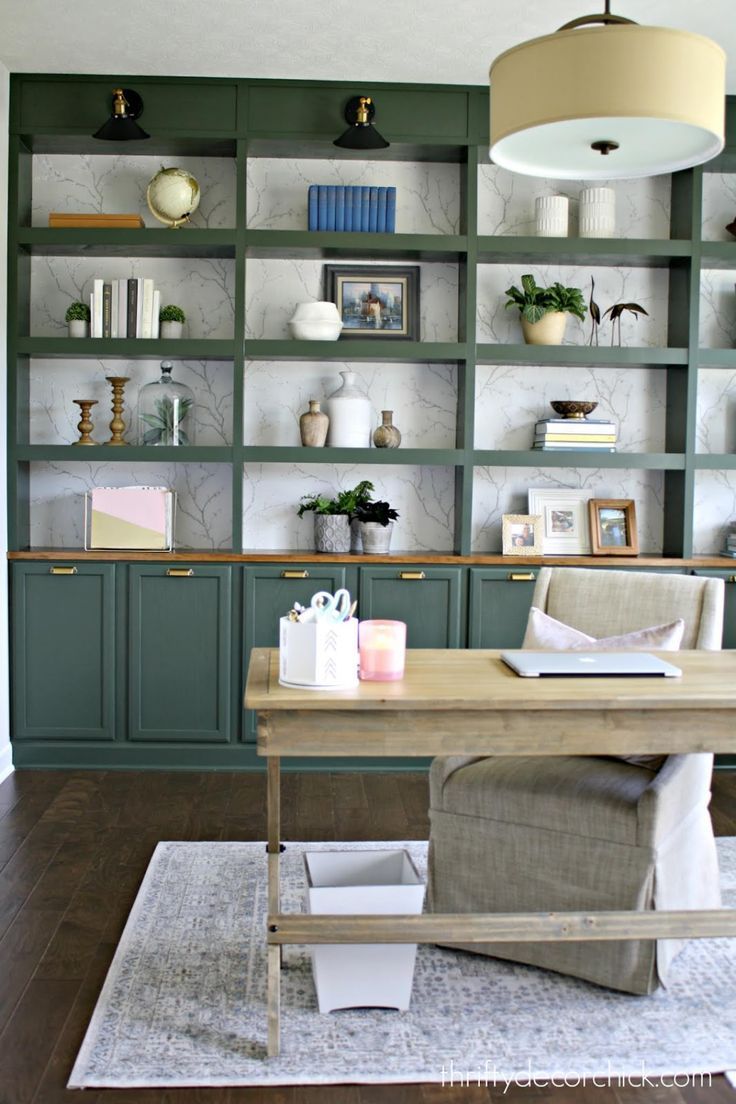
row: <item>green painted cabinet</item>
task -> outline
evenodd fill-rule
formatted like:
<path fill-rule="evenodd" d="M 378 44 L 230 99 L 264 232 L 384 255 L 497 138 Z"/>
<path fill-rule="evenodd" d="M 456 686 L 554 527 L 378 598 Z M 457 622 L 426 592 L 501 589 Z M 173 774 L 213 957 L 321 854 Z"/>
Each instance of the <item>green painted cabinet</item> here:
<path fill-rule="evenodd" d="M 316 591 L 325 590 L 331 593 L 346 585 L 346 576 L 349 569 L 339 564 L 291 564 L 281 566 L 259 565 L 244 568 L 243 607 L 244 645 L 243 688 L 251 649 L 255 647 L 277 647 L 279 642 L 279 619 L 291 609 L 295 602 L 308 606 Z M 251 711 L 244 711 L 244 734 L 247 742 L 255 742 L 255 714 Z"/>
<path fill-rule="evenodd" d="M 11 578 L 12 596 L 12 697 L 13 737 L 18 740 L 111 741 L 115 738 L 114 697 L 115 668 L 114 565 L 85 563 L 71 564 L 25 563 L 13 565 Z"/>
<path fill-rule="evenodd" d="M 522 643 L 535 584 L 539 569 L 526 567 L 522 564 L 507 568 L 469 568 L 469 583 L 468 646 L 472 648 L 518 648 Z"/>
<path fill-rule="evenodd" d="M 358 612 L 361 619 L 390 619 L 404 621 L 407 625 L 407 646 L 411 648 L 455 648 L 464 646 L 464 595 L 463 578 L 466 570 L 460 567 L 418 566 L 405 567 L 395 565 L 382 567 L 361 567 Z"/>
<path fill-rule="evenodd" d="M 231 740 L 230 677 L 233 606 L 231 567 L 201 563 L 171 567 L 155 563 L 128 566 L 128 739 L 135 741 L 161 741 L 223 743 Z"/>

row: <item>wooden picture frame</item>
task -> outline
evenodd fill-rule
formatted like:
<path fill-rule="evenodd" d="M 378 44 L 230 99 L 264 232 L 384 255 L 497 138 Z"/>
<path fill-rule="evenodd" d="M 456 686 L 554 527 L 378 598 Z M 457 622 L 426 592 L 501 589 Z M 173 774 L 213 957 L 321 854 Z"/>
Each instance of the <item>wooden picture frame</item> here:
<path fill-rule="evenodd" d="M 419 340 L 419 296 L 420 266 L 374 266 L 362 264 L 358 265 L 324 265 L 324 291 L 325 299 L 336 303 L 343 325 L 339 340 L 363 339 Z"/>
<path fill-rule="evenodd" d="M 592 555 L 638 555 L 639 551 L 635 504 L 634 500 L 591 499 L 588 504 L 590 525 Z"/>
<path fill-rule="evenodd" d="M 513 556 L 542 556 L 542 517 L 536 513 L 526 515 L 502 515 L 502 550 L 504 555 Z"/>
<path fill-rule="evenodd" d="M 587 508 L 590 492 L 572 488 L 533 488 L 528 490 L 528 509 L 530 514 L 539 514 L 542 518 L 542 550 L 544 555 L 586 555 L 591 553 L 590 530 Z"/>

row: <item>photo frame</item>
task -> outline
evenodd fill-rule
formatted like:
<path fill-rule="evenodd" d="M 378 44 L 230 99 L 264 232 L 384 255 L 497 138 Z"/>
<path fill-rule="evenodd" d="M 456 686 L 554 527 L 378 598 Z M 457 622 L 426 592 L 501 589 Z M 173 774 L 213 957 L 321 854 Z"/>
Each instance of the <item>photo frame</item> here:
<path fill-rule="evenodd" d="M 634 500 L 591 499 L 588 504 L 592 551 L 593 555 L 638 555 L 639 550 L 635 504 Z"/>
<path fill-rule="evenodd" d="M 544 488 L 528 490 L 528 509 L 530 514 L 538 514 L 542 516 L 542 549 L 544 555 L 588 555 L 591 551 L 590 530 L 588 508 L 589 492 L 577 489 L 557 488 Z"/>
<path fill-rule="evenodd" d="M 385 339 L 418 341 L 420 328 L 419 304 L 420 266 L 376 266 L 361 264 L 357 265 L 324 265 L 324 299 L 336 303 L 343 325 L 339 340 L 362 339 L 378 340 Z"/>
<path fill-rule="evenodd" d="M 538 514 L 509 514 L 502 516 L 502 550 L 504 555 L 513 556 L 542 556 L 542 517 Z"/>

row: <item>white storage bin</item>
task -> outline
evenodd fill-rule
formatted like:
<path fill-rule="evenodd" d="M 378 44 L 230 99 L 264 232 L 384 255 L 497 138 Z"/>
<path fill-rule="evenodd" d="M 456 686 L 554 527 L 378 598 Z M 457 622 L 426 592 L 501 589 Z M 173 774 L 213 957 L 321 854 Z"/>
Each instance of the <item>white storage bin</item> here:
<path fill-rule="evenodd" d="M 306 853 L 304 857 L 307 885 L 308 911 L 313 914 L 418 914 L 422 912 L 425 888 L 406 850 L 377 851 L 327 851 Z M 351 1007 L 384 1007 L 405 1010 L 409 1009 L 417 944 L 326 944 L 311 946 L 313 971 L 320 1013 Z"/>
<path fill-rule="evenodd" d="M 280 683 L 287 686 L 320 690 L 355 688 L 358 684 L 358 620 L 354 617 L 342 622 L 331 622 L 326 619 L 302 623 L 290 621 L 288 617 L 281 617 L 280 622 Z"/>

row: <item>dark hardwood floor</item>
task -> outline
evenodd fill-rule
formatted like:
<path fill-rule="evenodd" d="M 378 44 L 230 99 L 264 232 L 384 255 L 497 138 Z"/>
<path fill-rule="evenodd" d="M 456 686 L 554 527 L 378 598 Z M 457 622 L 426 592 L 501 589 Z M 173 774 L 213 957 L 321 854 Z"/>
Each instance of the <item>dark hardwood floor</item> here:
<path fill-rule="evenodd" d="M 453 1088 L 429 1085 L 160 1090 L 67 1091 L 64 1087 L 119 937 L 155 844 L 162 839 L 263 840 L 265 832 L 265 784 L 263 775 L 220 773 L 25 772 L 16 772 L 0 786 L 0 1104 L 214 1104 L 477 1104 L 491 1100 L 572 1102 L 586 1104 L 594 1092 L 597 1104 L 736 1104 L 736 1095 L 721 1076 L 708 1088 L 521 1089 Z M 427 837 L 426 780 L 422 774 L 309 774 L 284 775 L 282 804 L 285 839 L 394 839 Z M 716 775 L 712 810 L 717 833 L 736 836 L 736 773 Z"/>

